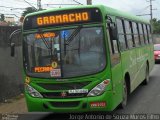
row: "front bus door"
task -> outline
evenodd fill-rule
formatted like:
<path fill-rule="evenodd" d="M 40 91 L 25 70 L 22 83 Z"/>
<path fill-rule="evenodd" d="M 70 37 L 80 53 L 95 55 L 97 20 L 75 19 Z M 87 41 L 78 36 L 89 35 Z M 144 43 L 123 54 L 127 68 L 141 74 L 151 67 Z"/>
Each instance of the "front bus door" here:
<path fill-rule="evenodd" d="M 119 104 L 122 100 L 122 83 L 123 85 L 122 79 L 123 81 L 122 77 L 121 60 L 121 58 L 118 45 L 118 38 L 115 36 L 117 36 L 115 31 L 117 31 L 115 19 L 115 17 L 111 16 L 107 16 L 107 31 L 108 41 L 110 49 L 110 53 L 111 69 L 111 76 L 112 76 L 111 78 L 113 86 L 113 90 L 114 96 L 113 98 L 114 102 L 112 103 L 114 103 L 112 107 L 116 107 L 118 103 Z"/>

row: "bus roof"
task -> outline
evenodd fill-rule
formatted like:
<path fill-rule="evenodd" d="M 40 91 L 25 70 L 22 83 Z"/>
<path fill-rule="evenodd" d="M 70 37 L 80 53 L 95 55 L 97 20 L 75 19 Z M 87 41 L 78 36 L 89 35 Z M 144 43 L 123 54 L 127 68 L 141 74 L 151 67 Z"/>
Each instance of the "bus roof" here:
<path fill-rule="evenodd" d="M 26 17 L 37 15 L 44 14 L 50 12 L 60 11 L 69 10 L 79 9 L 88 8 L 99 8 L 103 14 L 115 16 L 125 18 L 130 20 L 137 21 L 149 24 L 149 20 L 147 20 L 143 18 L 136 16 L 130 13 L 119 10 L 109 7 L 102 5 L 85 5 L 81 6 L 68 7 L 62 8 L 53 8 L 49 9 L 36 12 L 28 14 Z"/>

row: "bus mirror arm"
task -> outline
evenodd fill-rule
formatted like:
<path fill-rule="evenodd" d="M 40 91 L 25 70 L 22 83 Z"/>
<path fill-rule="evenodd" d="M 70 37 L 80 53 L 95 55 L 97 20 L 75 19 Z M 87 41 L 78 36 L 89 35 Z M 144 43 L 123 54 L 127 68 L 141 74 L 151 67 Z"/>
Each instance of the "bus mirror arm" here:
<path fill-rule="evenodd" d="M 21 29 L 18 29 L 14 31 L 10 34 L 9 39 L 9 45 L 11 49 L 10 55 L 12 56 L 10 57 L 14 57 L 15 53 L 15 43 L 12 42 L 12 40 L 13 36 L 21 32 Z"/>
<path fill-rule="evenodd" d="M 110 23 L 108 24 L 113 23 L 112 18 L 110 16 L 106 16 L 107 23 Z"/>

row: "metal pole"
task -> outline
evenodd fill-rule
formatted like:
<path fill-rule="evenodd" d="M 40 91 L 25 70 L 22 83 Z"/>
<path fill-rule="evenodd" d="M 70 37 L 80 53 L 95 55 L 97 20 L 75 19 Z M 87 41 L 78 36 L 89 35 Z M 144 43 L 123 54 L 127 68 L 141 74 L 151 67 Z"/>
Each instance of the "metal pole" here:
<path fill-rule="evenodd" d="M 37 6 L 38 10 L 41 10 L 42 8 L 41 4 L 41 0 L 37 0 Z"/>
<path fill-rule="evenodd" d="M 87 5 L 92 5 L 92 0 L 87 0 Z"/>
<path fill-rule="evenodd" d="M 150 0 L 150 9 L 151 21 L 153 19 L 152 6 L 152 0 Z"/>

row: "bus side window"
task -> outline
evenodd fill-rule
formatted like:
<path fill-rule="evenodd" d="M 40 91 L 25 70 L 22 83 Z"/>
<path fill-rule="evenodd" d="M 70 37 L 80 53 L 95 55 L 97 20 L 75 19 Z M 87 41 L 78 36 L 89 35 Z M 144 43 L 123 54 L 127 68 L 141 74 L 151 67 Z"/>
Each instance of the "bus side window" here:
<path fill-rule="evenodd" d="M 150 25 L 147 25 L 147 29 L 149 37 L 149 43 L 153 43 L 151 35 L 151 29 Z"/>
<path fill-rule="evenodd" d="M 113 67 L 118 64 L 120 63 L 120 56 L 119 52 L 118 39 L 117 27 L 115 22 L 111 21 L 112 22 L 107 22 L 108 27 L 109 39 L 110 37 L 109 45 L 110 49 L 111 53 L 110 51 L 111 55 L 110 57 L 111 61 L 111 66 Z M 114 17 L 113 18 L 114 20 Z"/>
<path fill-rule="evenodd" d="M 145 28 L 147 33 L 147 37 L 148 45 L 150 43 L 149 40 L 149 32 L 147 28 L 147 25 L 145 25 Z"/>
<path fill-rule="evenodd" d="M 142 24 L 140 22 L 138 25 L 139 29 L 139 33 L 141 44 L 142 45 L 144 45 L 145 41 L 144 43 L 144 37 L 143 33 Z"/>
<path fill-rule="evenodd" d="M 109 29 L 110 41 L 112 54 L 114 54 L 119 53 L 118 48 L 118 44 L 116 39 L 114 39 L 113 32 L 112 30 L 115 29 L 118 29 L 116 27 L 114 28 L 112 26 L 112 29 L 109 23 L 108 25 Z"/>
<path fill-rule="evenodd" d="M 135 44 L 137 47 L 140 46 L 140 42 L 138 34 L 138 30 L 137 23 L 133 22 L 132 23 L 133 28 L 132 26 L 133 30 L 134 38 Z"/>
<path fill-rule="evenodd" d="M 129 48 L 133 48 L 134 46 L 133 40 L 132 39 L 132 35 L 131 26 L 129 22 L 130 21 L 125 20 L 124 22 L 125 26 L 125 32 L 128 45 Z"/>
<path fill-rule="evenodd" d="M 125 39 L 125 35 L 123 25 L 123 20 L 119 19 L 116 19 L 117 25 L 118 34 L 119 42 L 120 50 L 123 51 L 127 49 L 127 44 Z"/>
<path fill-rule="evenodd" d="M 143 25 L 143 31 L 145 43 L 148 44 L 147 35 L 147 31 L 144 23 Z"/>

